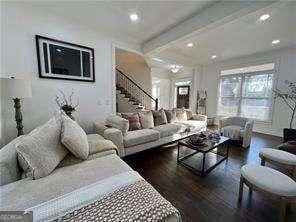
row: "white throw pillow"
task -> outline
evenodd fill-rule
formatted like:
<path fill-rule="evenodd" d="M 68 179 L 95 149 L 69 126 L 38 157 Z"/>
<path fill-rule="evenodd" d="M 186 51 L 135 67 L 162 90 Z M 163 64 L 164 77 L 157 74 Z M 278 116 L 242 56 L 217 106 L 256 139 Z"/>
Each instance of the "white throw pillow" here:
<path fill-rule="evenodd" d="M 116 115 L 112 115 L 108 117 L 107 116 L 106 123 L 106 124 L 117 129 L 118 129 L 124 134 L 128 131 L 129 127 L 129 122 L 128 120 Z"/>
<path fill-rule="evenodd" d="M 66 155 L 68 151 L 61 143 L 60 137 L 61 133 L 61 121 L 57 118 L 53 117 L 53 118 L 43 125 L 35 129 L 27 135 L 21 138 L 18 144 L 16 144 L 16 148 L 18 156 L 18 161 L 21 167 L 24 171 L 25 177 L 29 177 L 33 179 L 36 179 L 44 177 L 50 174 L 57 166 Z"/>
<path fill-rule="evenodd" d="M 178 121 L 182 121 L 180 122 L 184 121 L 187 121 L 187 114 L 185 109 L 176 109 L 176 114 Z"/>
<path fill-rule="evenodd" d="M 83 159 L 87 159 L 89 154 L 89 146 L 86 133 L 85 132 L 78 124 L 67 116 L 63 114 L 62 117 L 62 129 L 61 140 L 63 144 L 70 152 L 78 158 Z"/>
<path fill-rule="evenodd" d="M 139 112 L 139 115 L 142 128 L 145 129 L 153 128 L 154 126 L 154 120 L 153 116 L 152 111 L 141 111 L 143 112 Z"/>

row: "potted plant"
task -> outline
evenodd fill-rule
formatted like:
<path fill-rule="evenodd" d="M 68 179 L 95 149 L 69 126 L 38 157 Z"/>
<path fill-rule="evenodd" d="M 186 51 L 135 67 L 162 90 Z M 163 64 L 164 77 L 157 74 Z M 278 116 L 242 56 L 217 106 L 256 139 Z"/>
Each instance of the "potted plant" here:
<path fill-rule="evenodd" d="M 73 101 L 74 92 L 73 90 L 68 98 L 67 98 L 64 92 L 60 90 L 59 91 L 60 93 L 55 96 L 55 100 L 59 108 L 65 112 L 71 119 L 75 120 L 76 119 L 72 116 L 72 112 L 76 111 L 76 109 L 78 106 L 78 99 L 76 105 L 74 105 L 72 99 Z"/>
<path fill-rule="evenodd" d="M 283 130 L 284 142 L 294 140 L 296 140 L 296 129 L 293 129 L 293 123 L 296 113 L 296 82 L 291 82 L 287 80 L 285 82 L 286 86 L 287 86 L 285 91 L 284 91 L 277 89 L 273 90 L 273 92 L 275 96 L 275 98 L 281 98 L 291 111 L 291 115 L 290 119 L 289 128 L 284 128 Z"/>

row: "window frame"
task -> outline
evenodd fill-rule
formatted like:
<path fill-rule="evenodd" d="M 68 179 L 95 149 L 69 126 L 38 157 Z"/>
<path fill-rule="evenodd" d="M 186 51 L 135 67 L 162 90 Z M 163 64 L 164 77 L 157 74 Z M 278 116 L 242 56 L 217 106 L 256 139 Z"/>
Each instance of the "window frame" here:
<path fill-rule="evenodd" d="M 277 84 L 278 78 L 277 73 L 278 75 L 280 59 L 276 59 L 276 60 L 260 62 L 261 63 L 251 63 L 253 64 L 242 65 L 230 68 L 231 69 L 250 66 L 259 65 L 261 65 L 267 63 L 274 63 L 274 68 L 275 69 L 271 70 L 252 72 L 244 72 L 236 74 L 222 75 L 221 74 L 222 70 L 227 70 L 227 68 L 224 68 L 219 71 L 218 87 L 217 96 L 217 106 L 216 113 L 218 117 L 225 117 L 226 115 L 219 114 L 218 110 L 219 108 L 219 102 L 220 98 L 235 98 L 237 97 L 227 96 L 220 96 L 220 93 L 221 81 L 223 78 L 236 77 L 241 77 L 239 98 L 237 96 L 238 102 L 237 115 L 238 117 L 241 113 L 242 101 L 244 99 L 253 98 L 255 97 L 244 97 L 242 96 L 243 88 L 244 81 L 246 76 L 251 76 L 263 74 L 273 74 L 272 89 L 273 90 L 274 90 Z M 272 124 L 273 120 L 274 108 L 275 100 L 273 96 L 272 95 L 269 97 L 260 97 L 260 99 L 264 99 L 265 98 L 269 99 L 270 97 L 270 103 L 269 116 L 267 120 L 263 120 L 254 118 L 248 118 L 254 120 L 255 123 Z"/>

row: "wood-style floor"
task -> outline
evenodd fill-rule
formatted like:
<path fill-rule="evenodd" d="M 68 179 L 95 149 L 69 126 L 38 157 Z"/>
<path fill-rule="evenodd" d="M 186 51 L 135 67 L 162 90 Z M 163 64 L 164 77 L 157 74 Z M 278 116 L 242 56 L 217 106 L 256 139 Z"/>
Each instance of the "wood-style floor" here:
<path fill-rule="evenodd" d="M 240 169 L 245 163 L 260 164 L 258 150 L 263 147 L 271 147 L 280 144 L 281 138 L 255 133 L 252 138 L 252 143 L 249 149 L 243 149 L 236 145 L 231 145 L 229 157 L 228 161 L 222 163 L 218 166 L 205 177 L 201 177 L 184 167 L 177 164 L 177 146 L 172 146 L 152 149 L 123 158 L 133 169 L 137 171 L 180 211 L 183 221 L 192 221 L 196 222 L 217 221 L 225 222 L 238 221 L 257 221 L 276 222 L 278 217 L 278 203 L 265 198 L 254 191 L 250 197 L 247 187 L 244 188 L 244 197 L 241 205 L 238 205 L 237 200 L 239 187 Z M 286 221 L 291 222 L 296 222 L 296 207 L 293 205 L 287 213 Z"/>

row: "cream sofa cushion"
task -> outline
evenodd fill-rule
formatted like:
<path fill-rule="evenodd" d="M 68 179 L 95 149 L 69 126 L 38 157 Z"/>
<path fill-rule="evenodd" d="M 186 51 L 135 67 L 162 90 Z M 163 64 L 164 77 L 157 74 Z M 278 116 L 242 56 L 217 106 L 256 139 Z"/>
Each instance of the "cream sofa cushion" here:
<path fill-rule="evenodd" d="M 127 132 L 123 138 L 124 146 L 127 147 L 135 146 L 136 145 L 145 143 L 157 140 L 160 138 L 160 134 L 158 131 L 150 129 L 144 129 L 140 130 L 132 131 Z"/>
<path fill-rule="evenodd" d="M 179 124 L 167 123 L 169 124 L 160 125 L 153 128 L 153 130 L 155 130 L 159 132 L 160 134 L 160 138 L 169 136 L 175 134 L 173 133 L 177 133 L 180 129 L 181 131 L 182 126 Z"/>
<path fill-rule="evenodd" d="M 108 117 L 107 116 L 106 123 L 106 124 L 110 126 L 118 129 L 124 134 L 128 131 L 129 127 L 129 122 L 128 120 L 116 115 L 112 115 Z"/>
<path fill-rule="evenodd" d="M 141 111 L 143 112 L 139 112 L 140 121 L 143 129 L 147 129 L 155 127 L 154 126 L 154 120 L 153 116 L 152 111 Z"/>
<path fill-rule="evenodd" d="M 242 133 L 243 135 L 243 130 L 244 128 L 240 126 L 234 125 L 228 125 L 230 126 L 226 126 L 221 129 L 221 133 L 224 134 L 222 135 L 228 137 L 233 140 L 240 140 Z"/>
<path fill-rule="evenodd" d="M 17 144 L 16 148 L 18 155 L 18 160 L 20 165 L 24 171 L 25 175 L 32 179 L 36 179 L 44 177 L 50 174 L 67 154 L 68 150 L 62 145 L 60 136 L 61 132 L 61 123 L 60 119 L 54 117 L 48 121 L 48 122 L 34 130 L 29 134 L 20 139 L 19 143 Z"/>
<path fill-rule="evenodd" d="M 129 166 L 116 155 L 109 155 L 94 159 L 93 160 L 83 161 L 78 165 L 73 165 L 56 169 L 49 175 L 38 180 L 33 181 L 27 178 L 6 185 L 1 188 L 1 192 L 0 211 L 9 210 L 24 210 L 43 203 L 70 193 L 76 190 L 105 179 L 131 170 Z"/>
<path fill-rule="evenodd" d="M 296 182 L 292 179 L 286 175 L 278 171 L 268 167 L 263 166 L 251 165 L 244 165 L 241 169 L 241 173 L 243 177 L 256 186 L 268 192 L 283 196 L 296 196 Z"/>

